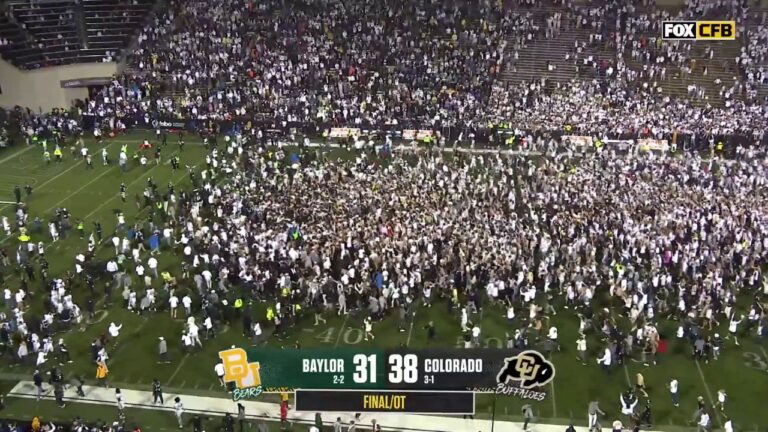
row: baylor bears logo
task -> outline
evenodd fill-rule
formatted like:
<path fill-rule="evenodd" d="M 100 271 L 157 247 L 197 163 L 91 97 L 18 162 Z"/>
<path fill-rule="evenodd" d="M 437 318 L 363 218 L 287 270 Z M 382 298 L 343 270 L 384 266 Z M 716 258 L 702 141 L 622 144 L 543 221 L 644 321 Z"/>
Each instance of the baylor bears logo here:
<path fill-rule="evenodd" d="M 550 382 L 555 376 L 555 369 L 553 364 L 547 360 L 538 351 L 527 350 L 513 357 L 505 358 L 505 364 L 497 376 L 498 383 L 505 384 L 510 381 L 514 381 L 519 382 L 520 387 L 526 389 L 543 386 Z"/>
<path fill-rule="evenodd" d="M 247 353 L 242 348 L 233 348 L 227 350 L 219 351 L 219 357 L 223 364 L 225 373 L 222 378 L 225 383 L 234 383 L 236 388 L 232 390 L 233 397 L 234 401 L 249 398 L 254 398 L 263 392 L 260 374 L 260 362 L 248 362 Z"/>

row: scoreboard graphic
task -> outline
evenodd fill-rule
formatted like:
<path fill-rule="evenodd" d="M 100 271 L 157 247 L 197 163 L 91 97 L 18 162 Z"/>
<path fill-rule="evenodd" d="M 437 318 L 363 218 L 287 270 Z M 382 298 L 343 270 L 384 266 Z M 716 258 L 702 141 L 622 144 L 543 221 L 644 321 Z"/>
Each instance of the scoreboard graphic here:
<path fill-rule="evenodd" d="M 538 352 L 503 349 L 460 349 L 398 350 L 322 349 L 275 349 L 267 348 L 251 349 L 233 348 L 218 353 L 225 370 L 224 381 L 234 385 L 233 396 L 235 400 L 255 397 L 262 393 L 295 393 L 297 411 L 366 412 L 396 412 L 430 414 L 474 414 L 475 393 L 497 393 L 541 400 L 547 395 L 541 389 L 555 377 L 555 367 Z"/>

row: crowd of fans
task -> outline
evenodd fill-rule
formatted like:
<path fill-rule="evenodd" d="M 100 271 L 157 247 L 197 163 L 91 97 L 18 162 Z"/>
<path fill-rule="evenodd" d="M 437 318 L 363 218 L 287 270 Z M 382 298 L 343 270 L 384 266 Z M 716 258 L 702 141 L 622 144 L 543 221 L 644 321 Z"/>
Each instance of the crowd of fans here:
<path fill-rule="evenodd" d="M 599 343 L 602 363 L 659 352 L 657 322 L 674 319 L 699 359 L 720 351 L 718 323 L 728 323 L 730 337 L 768 336 L 768 319 L 760 304 L 767 295 L 762 270 L 768 259 L 768 208 L 766 204 L 768 169 L 750 149 L 737 149 L 732 160 L 623 155 L 608 149 L 574 159 L 565 144 L 538 135 L 535 146 L 546 154 L 535 161 L 504 155 L 462 155 L 449 159 L 438 152 L 424 152 L 413 160 L 391 156 L 388 146 L 367 149 L 343 161 L 327 161 L 322 153 L 303 148 L 292 155 L 270 148 L 254 129 L 211 144 L 203 173 L 190 172 L 191 190 L 163 189 L 150 180 L 138 206 L 151 208 L 149 220 L 127 221 L 118 213 L 112 238 L 115 254 L 103 263 L 94 259 L 95 232 L 73 261 L 93 294 L 96 280 L 106 276 L 105 299 L 110 304 L 113 290 L 121 289 L 125 307 L 145 313 L 180 307 L 197 319 L 188 322 L 184 335 L 168 335 L 169 343 L 191 350 L 202 332 L 212 337 L 221 324 L 237 319 L 232 307 L 240 300 L 270 303 L 267 320 L 242 312 L 243 333 L 257 342 L 268 327 L 280 338 L 304 313 L 356 313 L 406 318 L 441 297 L 463 330 L 476 339 L 472 316 L 488 303 L 504 307 L 510 320 L 510 344 L 520 348 L 558 339 L 547 320 L 557 312 L 578 314 L 582 334 Z M 652 34 L 662 14 L 637 15 L 630 7 L 614 3 L 575 14 L 556 12 L 544 15 L 490 1 L 468 7 L 429 0 L 400 3 L 373 1 L 343 3 L 333 0 L 284 2 L 175 2 L 142 32 L 131 60 L 135 70 L 119 76 L 84 107 L 84 111 L 115 123 L 121 116 L 225 119 L 240 116 L 270 116 L 282 121 L 314 121 L 344 125 L 367 124 L 480 125 L 504 123 L 527 130 L 560 130 L 566 126 L 602 137 L 741 134 L 762 142 L 768 110 L 765 102 L 730 97 L 723 106 L 699 106 L 663 95 L 660 88 L 672 68 L 695 70 L 686 44 L 661 44 Z M 95 297 L 78 306 L 70 293 L 76 275 L 48 275 L 43 242 L 19 248 L 16 258 L 26 285 L 37 274 L 51 281 L 42 317 L 25 312 L 27 285 L 2 291 L 12 313 L 0 315 L 0 342 L 12 348 L 17 361 L 41 363 L 67 352 L 63 342 L 55 343 L 50 330 L 92 315 Z M 589 43 L 616 48 L 621 55 L 597 78 L 562 84 L 543 79 L 507 86 L 496 79 L 509 60 L 505 54 L 560 31 L 564 22 L 595 30 Z M 78 134 L 78 123 L 64 113 L 26 117 L 30 135 Z M 765 46 L 747 43 L 738 63 L 751 86 L 759 83 Z M 729 11 L 735 18 L 747 20 L 740 2 L 694 2 L 682 16 Z M 178 254 L 184 262 L 172 271 L 158 274 L 157 249 Z M 598 292 L 624 313 L 619 316 L 592 306 Z M 55 239 L 71 216 L 58 212 L 49 233 Z M 92 361 L 107 362 L 103 341 L 95 341 Z M 119 338 L 119 326 L 111 324 L 110 337 Z M 663 81 L 635 85 L 638 77 Z M 632 70 L 630 60 L 645 66 Z"/>
<path fill-rule="evenodd" d="M 21 361 L 44 365 L 53 355 L 61 362 L 67 347 L 49 337 L 52 329 L 70 326 L 93 313 L 95 279 L 106 276 L 105 303 L 122 290 L 123 306 L 144 313 L 180 309 L 188 321 L 183 335 L 168 335 L 169 343 L 191 353 L 202 338 L 214 337 L 219 327 L 241 320 L 244 335 L 258 344 L 268 328 L 281 338 L 301 316 L 314 312 L 316 323 L 326 313 L 400 317 L 404 324 L 418 310 L 442 298 L 472 347 L 481 330 L 470 322 L 487 303 L 505 308 L 510 321 L 509 344 L 522 348 L 562 342 L 550 320 L 557 312 L 579 314 L 580 330 L 592 343 L 604 344 L 600 361 L 607 369 L 629 357 L 654 356 L 659 352 L 658 322 L 678 320 L 680 340 L 689 340 L 696 357 L 713 361 L 725 346 L 717 333 L 724 321 L 736 346 L 739 338 L 768 337 L 768 318 L 759 302 L 766 300 L 762 270 L 768 258 L 766 183 L 768 171 L 751 150 L 738 150 L 736 160 L 705 161 L 698 157 L 636 157 L 605 150 L 585 158 L 571 159 L 567 146 L 553 141 L 544 143 L 545 158 L 533 161 L 505 155 L 462 155 L 445 160 L 440 152 L 420 154 L 415 161 L 392 156 L 386 147 L 365 150 L 346 161 L 329 160 L 310 148 L 292 154 L 271 150 L 255 136 L 237 135 L 211 148 L 202 174 L 191 173 L 192 190 L 163 190 L 149 183 L 140 204 L 151 209 L 149 218 L 130 225 L 117 213 L 113 255 L 106 264 L 92 255 L 101 228 L 90 235 L 87 251 L 74 256 L 76 273 L 47 276 L 42 246 L 21 247 L 16 258 L 27 273 L 51 281 L 44 317 L 25 312 L 26 289 L 6 290 L 4 300 L 14 312 L 2 318 L 0 335 Z M 181 255 L 182 265 L 158 274 L 157 249 Z M 68 290 L 81 278 L 93 293 L 82 310 Z M 248 306 L 239 317 L 234 308 L 240 301 L 268 303 L 267 318 L 252 315 Z M 91 362 L 107 363 L 106 341 L 93 341 Z M 622 312 L 619 316 L 594 307 L 592 299 L 605 297 Z M 120 340 L 119 326 L 111 323 L 108 339 Z"/>
<path fill-rule="evenodd" d="M 715 129 L 731 134 L 762 135 L 767 103 L 757 99 L 756 83 L 766 80 L 761 71 L 765 47 L 760 41 L 765 29 L 740 1 L 694 2 L 676 16 L 662 11 L 637 12 L 637 6 L 616 2 L 574 10 L 513 8 L 494 1 L 471 6 L 424 0 L 396 6 L 387 2 L 360 2 L 345 4 L 335 0 L 290 3 L 237 1 L 173 4 L 142 31 L 130 59 L 133 69 L 91 100 L 86 112 L 102 117 L 123 116 L 227 119 L 235 117 L 268 118 L 279 122 L 312 122 L 341 125 L 419 125 L 425 127 L 477 128 L 492 123 L 512 122 L 516 127 L 561 129 L 567 124 L 584 123 L 581 129 L 589 133 L 652 130 L 665 134 L 681 131 L 703 134 Z M 683 79 L 689 74 L 706 75 L 711 62 L 696 62 L 691 43 L 661 43 L 658 26 L 663 19 L 678 19 L 704 14 L 732 17 L 750 24 L 754 38 L 747 38 L 739 61 L 743 78 L 733 64 L 733 81 L 712 78 L 726 106 L 706 102 L 717 97 L 696 84 L 688 84 L 689 99 L 704 99 L 702 105 L 670 98 L 661 91 L 669 79 Z M 573 62 L 601 70 L 595 82 L 580 83 L 528 82 L 518 88 L 497 79 L 504 68 L 515 71 L 516 53 L 540 37 L 553 37 L 563 26 L 593 29 L 589 41 L 574 41 Z M 579 55 L 589 44 L 617 51 L 616 59 Z M 707 47 L 699 56 L 713 58 L 716 49 Z"/>

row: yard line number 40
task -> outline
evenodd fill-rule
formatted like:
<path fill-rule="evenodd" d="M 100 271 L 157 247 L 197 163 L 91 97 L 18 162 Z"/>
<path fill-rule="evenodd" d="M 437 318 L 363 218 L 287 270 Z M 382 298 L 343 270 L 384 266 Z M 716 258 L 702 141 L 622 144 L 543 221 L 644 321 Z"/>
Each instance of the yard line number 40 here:
<path fill-rule="evenodd" d="M 744 363 L 747 367 L 768 373 L 768 356 L 763 352 L 762 354 L 754 352 L 743 352 Z"/>

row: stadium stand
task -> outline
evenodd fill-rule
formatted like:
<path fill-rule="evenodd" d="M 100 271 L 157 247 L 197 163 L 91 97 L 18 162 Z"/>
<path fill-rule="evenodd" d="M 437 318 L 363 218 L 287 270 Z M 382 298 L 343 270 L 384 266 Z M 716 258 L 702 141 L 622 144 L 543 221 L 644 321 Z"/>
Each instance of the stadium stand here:
<path fill-rule="evenodd" d="M 29 69 L 75 63 L 110 61 L 116 61 L 119 53 L 128 46 L 130 38 L 141 25 L 155 3 L 155 0 L 107 1 L 94 1 L 64 0 L 48 1 L 26 0 L 11 0 L 3 4 L 3 15 L 0 21 L 0 35 L 10 43 L 0 47 L 3 57 L 11 61 L 20 68 Z"/>

